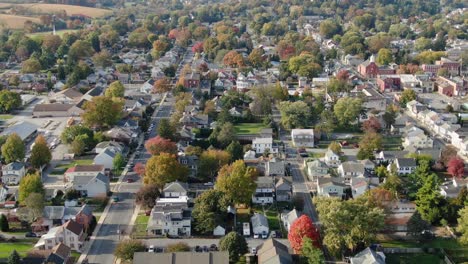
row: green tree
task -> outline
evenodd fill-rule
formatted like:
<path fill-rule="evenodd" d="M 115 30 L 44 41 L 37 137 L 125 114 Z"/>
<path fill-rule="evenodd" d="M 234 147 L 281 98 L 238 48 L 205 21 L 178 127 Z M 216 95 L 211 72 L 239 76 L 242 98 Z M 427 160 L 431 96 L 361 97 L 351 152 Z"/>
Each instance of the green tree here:
<path fill-rule="evenodd" d="M 459 238 L 460 243 L 464 245 L 468 245 L 468 205 L 465 205 L 465 207 L 459 211 L 459 216 L 460 216 L 457 221 L 458 221 L 458 225 L 456 229 L 461 235 Z"/>
<path fill-rule="evenodd" d="M 36 73 L 42 69 L 42 66 L 39 60 L 33 57 L 30 58 L 22 63 L 22 73 Z"/>
<path fill-rule="evenodd" d="M 221 224 L 225 223 L 227 212 L 227 206 L 225 202 L 225 198 L 223 193 L 217 190 L 211 189 L 203 193 L 195 199 L 195 204 L 192 212 L 192 216 L 194 220 L 194 224 L 195 230 L 201 233 L 205 234 L 209 234 L 213 232 L 214 228 Z"/>
<path fill-rule="evenodd" d="M 94 52 L 94 51 L 91 45 L 88 41 L 80 40 L 76 40 L 71 46 L 68 53 L 68 59 L 71 61 L 77 61 L 80 59 L 91 56 Z"/>
<path fill-rule="evenodd" d="M 14 249 L 10 255 L 9 255 L 7 263 L 10 264 L 20 264 L 22 263 L 21 260 L 20 256 L 16 250 Z"/>
<path fill-rule="evenodd" d="M 22 105 L 22 102 L 20 94 L 18 93 L 6 90 L 2 90 L 1 92 L 0 90 L 0 112 L 3 113 L 9 113 L 10 111 L 19 107 Z"/>
<path fill-rule="evenodd" d="M 84 107 L 85 111 L 82 115 L 83 122 L 87 125 L 91 127 L 98 127 L 100 128 L 105 127 L 109 127 L 113 125 L 121 118 L 122 114 L 123 105 L 123 101 L 119 100 L 114 100 L 111 98 L 103 96 L 92 97 L 92 101 L 85 102 Z"/>
<path fill-rule="evenodd" d="M 35 220 L 40 217 L 42 217 L 45 204 L 44 193 L 39 193 L 33 192 L 28 195 L 24 201 L 24 204 L 28 210 L 29 214 L 29 218 L 31 222 Z"/>
<path fill-rule="evenodd" d="M 226 194 L 226 197 L 228 201 L 238 204 L 248 204 L 251 200 L 252 196 L 255 191 L 256 187 L 255 179 L 258 175 L 258 174 L 255 168 L 249 167 L 246 166 L 243 160 L 238 160 L 230 165 L 226 165 L 221 168 L 218 175 L 215 187 L 219 190 Z"/>
<path fill-rule="evenodd" d="M 135 251 L 136 252 L 144 252 L 146 248 L 145 244 L 142 241 L 138 240 L 131 239 L 128 239 L 121 241 L 117 246 L 114 252 L 115 256 L 125 261 L 132 261 L 134 256 Z"/>
<path fill-rule="evenodd" d="M 430 49 L 432 45 L 432 40 L 424 37 L 419 37 L 421 38 L 416 39 L 414 46 L 417 51 L 422 51 Z"/>
<path fill-rule="evenodd" d="M 224 123 L 221 127 L 221 129 L 219 133 L 216 138 L 219 143 L 222 147 L 226 147 L 229 144 L 236 139 L 236 134 L 233 124 L 228 122 L 229 123 Z"/>
<path fill-rule="evenodd" d="M 27 197 L 32 193 L 38 193 L 44 196 L 45 192 L 45 191 L 41 178 L 39 174 L 26 174 L 28 175 L 24 176 L 20 182 L 19 187 L 18 194 L 19 192 L 19 202 L 23 204 Z"/>
<path fill-rule="evenodd" d="M 198 168 L 199 177 L 205 180 L 212 180 L 216 175 L 221 167 L 228 164 L 231 159 L 231 155 L 226 151 L 213 149 L 205 150 L 200 156 L 199 161 L 199 170 Z"/>
<path fill-rule="evenodd" d="M 104 50 L 100 52 L 93 55 L 92 59 L 95 66 L 100 67 L 108 67 L 113 65 L 111 54 L 106 50 Z"/>
<path fill-rule="evenodd" d="M 418 191 L 416 195 L 416 201 L 417 209 L 420 214 L 422 219 L 427 221 L 430 223 L 435 223 L 439 221 L 443 216 L 444 212 L 443 204 L 444 200 L 439 191 L 439 180 L 436 174 L 430 174 L 424 181 L 423 185 Z"/>
<path fill-rule="evenodd" d="M 180 164 L 177 160 L 176 156 L 172 154 L 166 153 L 162 153 L 157 156 L 153 156 L 147 161 L 145 169 L 144 182 L 146 184 L 155 184 L 159 188 L 163 188 L 165 184 L 178 180 L 184 182 L 188 175 L 188 168 Z"/>
<path fill-rule="evenodd" d="M 431 229 L 431 225 L 427 221 L 423 220 L 419 212 L 417 210 L 410 218 L 407 224 L 408 232 L 408 234 L 414 237 L 418 237 L 421 236 L 421 232 L 425 230 Z"/>
<path fill-rule="evenodd" d="M 349 126 L 352 122 L 357 121 L 357 120 L 362 109 L 362 100 L 358 98 L 354 98 L 346 97 L 344 98 L 340 98 L 337 102 L 334 107 L 334 113 L 340 125 L 344 127 Z"/>
<path fill-rule="evenodd" d="M 393 59 L 391 50 L 385 48 L 381 48 L 378 53 L 377 56 L 376 62 L 381 65 L 387 65 L 393 61 Z"/>
<path fill-rule="evenodd" d="M 400 99 L 400 103 L 402 107 L 406 107 L 406 104 L 411 101 L 415 100 L 417 96 L 415 91 L 412 89 L 405 89 L 402 93 Z"/>
<path fill-rule="evenodd" d="M 304 237 L 302 243 L 302 248 L 301 253 L 303 257 L 307 259 L 307 263 L 310 264 L 324 264 L 325 262 L 324 256 L 322 251 L 318 248 L 314 246 L 312 239 L 308 237 Z"/>
<path fill-rule="evenodd" d="M 9 230 L 9 225 L 8 220 L 5 214 L 1 214 L 0 219 L 0 230 L 3 232 L 8 232 Z"/>
<path fill-rule="evenodd" d="M 19 136 L 15 133 L 10 135 L 9 135 L 5 143 L 3 144 L 1 149 L 2 155 L 2 156 L 7 164 L 8 163 L 16 161 L 22 161 L 25 157 L 25 146 L 23 142 Z"/>
<path fill-rule="evenodd" d="M 328 149 L 329 149 L 333 151 L 333 152 L 338 154 L 341 153 L 342 148 L 341 147 L 340 143 L 337 142 L 337 141 L 333 141 L 329 144 Z"/>
<path fill-rule="evenodd" d="M 76 136 L 70 146 L 71 148 L 72 153 L 73 153 L 78 156 L 83 154 L 86 151 L 87 147 L 87 142 L 90 140 L 88 135 L 86 134 L 83 134 Z"/>
<path fill-rule="evenodd" d="M 169 139 L 172 141 L 175 141 L 175 134 L 176 130 L 171 124 L 169 120 L 170 119 L 163 118 L 165 119 L 161 119 L 158 126 L 158 134 L 159 136 L 164 138 Z"/>
<path fill-rule="evenodd" d="M 64 143 L 69 144 L 73 142 L 77 136 L 85 134 L 91 139 L 93 138 L 93 131 L 87 127 L 82 125 L 71 125 L 73 126 L 66 127 L 62 133 L 61 135 L 61 139 Z M 90 143 L 92 142 L 86 142 L 88 143 L 86 144 Z"/>
<path fill-rule="evenodd" d="M 125 88 L 121 82 L 119 81 L 113 81 L 106 90 L 105 92 L 105 96 L 110 97 L 124 97 L 124 94 Z"/>
<path fill-rule="evenodd" d="M 42 166 L 47 164 L 51 161 L 52 157 L 52 154 L 49 148 L 45 139 L 42 135 L 39 135 L 36 139 L 33 147 L 31 151 L 30 161 L 33 166 L 33 167 L 38 168 L 42 167 Z"/>
<path fill-rule="evenodd" d="M 336 20 L 332 19 L 326 19 L 320 23 L 319 30 L 320 34 L 326 38 L 329 39 L 338 34 L 341 32 L 341 27 L 339 23 Z"/>
<path fill-rule="evenodd" d="M 300 128 L 304 128 L 310 126 L 311 116 L 311 112 L 310 108 L 306 103 L 302 101 L 298 101 L 294 102 L 285 101 L 280 103 L 279 108 L 281 115 L 281 124 L 287 129 Z"/>
<path fill-rule="evenodd" d="M 222 238 L 221 237 L 220 244 L 220 250 L 229 252 L 229 259 L 230 263 L 236 263 L 239 259 L 239 257 L 247 253 L 248 251 L 248 245 L 244 237 L 234 231 L 232 231 Z"/>
<path fill-rule="evenodd" d="M 361 160 L 368 159 L 372 159 L 374 155 L 373 154 L 375 150 L 381 149 L 382 145 L 382 139 L 381 135 L 375 132 L 371 131 L 365 133 L 359 144 L 359 150 L 357 156 L 358 159 Z"/>
<path fill-rule="evenodd" d="M 117 153 L 115 157 L 114 156 L 113 164 L 113 168 L 114 172 L 116 172 L 120 171 L 123 166 L 125 166 L 125 160 L 121 153 Z"/>
<path fill-rule="evenodd" d="M 230 154 L 231 158 L 231 161 L 235 161 L 243 158 L 243 148 L 241 144 L 237 141 L 232 141 L 228 146 L 226 149 L 226 151 Z"/>

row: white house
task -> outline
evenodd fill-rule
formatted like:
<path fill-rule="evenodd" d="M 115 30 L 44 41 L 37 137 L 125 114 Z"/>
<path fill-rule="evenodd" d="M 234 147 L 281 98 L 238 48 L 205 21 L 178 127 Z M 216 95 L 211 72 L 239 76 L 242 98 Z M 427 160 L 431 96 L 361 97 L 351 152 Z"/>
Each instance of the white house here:
<path fill-rule="evenodd" d="M 188 185 L 189 184 L 177 181 L 176 181 L 174 182 L 165 184 L 162 194 L 163 194 L 163 197 L 168 198 L 176 198 L 184 196 L 187 196 Z"/>
<path fill-rule="evenodd" d="M 57 244 L 62 243 L 69 247 L 73 250 L 80 252 L 84 242 L 85 237 L 85 233 L 83 231 L 83 226 L 72 220 L 69 220 L 64 224 L 60 226 L 50 229 L 47 234 L 43 235 L 35 245 L 34 248 L 39 249 L 45 250 L 49 250 L 56 246 Z"/>
<path fill-rule="evenodd" d="M 403 147 L 407 148 L 411 146 L 412 147 L 418 149 L 433 148 L 433 140 L 428 136 L 424 133 L 424 131 L 417 127 L 413 126 L 412 125 L 409 129 L 404 131 L 403 146 Z"/>
<path fill-rule="evenodd" d="M 291 136 L 292 142 L 295 147 L 312 148 L 314 147 L 314 130 L 312 129 L 292 129 L 291 132 Z"/>
<path fill-rule="evenodd" d="M 324 158 L 325 164 L 331 167 L 338 167 L 341 163 L 339 154 L 338 154 L 334 152 L 330 149 L 328 149 L 325 154 Z"/>
<path fill-rule="evenodd" d="M 338 178 L 325 177 L 321 178 L 317 178 L 317 196 L 336 197 L 343 197 L 345 191 L 348 187 L 343 181 Z"/>
<path fill-rule="evenodd" d="M 187 204 L 158 204 L 152 209 L 150 218 L 147 227 L 148 233 L 161 236 L 165 235 L 176 236 L 191 236 L 191 211 L 187 208 Z"/>
<path fill-rule="evenodd" d="M 25 163 L 17 162 L 12 162 L 2 167 L 2 182 L 8 185 L 17 185 L 25 175 L 26 173 L 26 168 L 24 164 Z"/>
<path fill-rule="evenodd" d="M 251 217 L 252 228 L 254 235 L 264 236 L 269 234 L 269 228 L 268 221 L 265 215 L 257 213 L 253 213 L 255 214 Z"/>
<path fill-rule="evenodd" d="M 252 202 L 255 204 L 269 204 L 273 203 L 275 194 L 275 189 L 274 178 L 270 177 L 258 177 L 256 181 L 256 185 L 257 185 L 255 192 L 252 197 Z"/>
<path fill-rule="evenodd" d="M 393 164 L 395 164 L 397 171 L 398 174 L 401 175 L 406 175 L 412 173 L 416 168 L 417 167 L 416 160 L 412 158 L 396 158 Z M 391 171 L 392 164 L 390 164 L 387 166 L 387 170 L 390 171 Z"/>
<path fill-rule="evenodd" d="M 338 168 L 338 174 L 345 179 L 345 182 L 348 183 L 350 182 L 351 178 L 360 177 L 364 177 L 365 171 L 364 163 L 352 161 L 346 161 L 341 164 Z"/>
<path fill-rule="evenodd" d="M 440 194 L 446 198 L 456 198 L 459 194 L 461 190 L 464 186 L 468 188 L 468 179 L 461 179 L 453 178 L 451 182 L 445 183 L 444 184 L 440 186 Z"/>
<path fill-rule="evenodd" d="M 269 138 L 257 138 L 253 139 L 252 144 L 253 151 L 254 149 L 256 153 L 263 153 L 267 150 L 271 153 L 278 153 L 278 148 L 273 146 L 273 138 L 271 137 L 267 137 Z"/>
<path fill-rule="evenodd" d="M 104 141 L 99 143 L 98 143 L 95 148 L 95 153 L 99 154 L 103 152 L 108 148 L 114 152 L 122 152 L 124 151 L 124 147 L 121 143 L 114 141 Z"/>
<path fill-rule="evenodd" d="M 213 236 L 224 236 L 226 232 L 225 228 L 219 225 L 218 226 L 217 225 L 213 231 Z"/>
<path fill-rule="evenodd" d="M 76 176 L 66 184 L 66 189 L 74 189 L 81 192 L 81 195 L 85 197 L 106 197 L 110 189 L 109 178 L 101 173 L 99 172 L 92 175 L 78 175 Z"/>
<path fill-rule="evenodd" d="M 308 175 L 309 180 L 314 181 L 316 181 L 318 177 L 323 177 L 329 174 L 328 173 L 329 168 L 326 164 L 325 162 L 318 160 L 314 160 L 312 161 L 306 162 L 307 173 Z"/>
<path fill-rule="evenodd" d="M 114 158 L 118 155 L 116 154 L 120 152 L 116 152 L 113 148 L 108 147 L 103 151 L 100 154 L 96 155 L 93 161 L 94 164 L 98 164 L 103 165 L 105 169 L 111 169 L 113 168 L 113 164 Z"/>
<path fill-rule="evenodd" d="M 75 176 L 94 176 L 98 173 L 100 173 L 104 174 L 105 170 L 103 165 L 77 165 L 73 167 L 70 167 L 64 174 L 64 181 L 71 181 L 73 180 Z"/>
<path fill-rule="evenodd" d="M 281 216 L 281 221 L 282 221 L 284 226 L 287 230 L 289 233 L 291 225 L 295 222 L 293 221 L 297 220 L 302 214 L 302 213 L 295 209 L 292 210 L 286 213 L 282 213 Z"/>

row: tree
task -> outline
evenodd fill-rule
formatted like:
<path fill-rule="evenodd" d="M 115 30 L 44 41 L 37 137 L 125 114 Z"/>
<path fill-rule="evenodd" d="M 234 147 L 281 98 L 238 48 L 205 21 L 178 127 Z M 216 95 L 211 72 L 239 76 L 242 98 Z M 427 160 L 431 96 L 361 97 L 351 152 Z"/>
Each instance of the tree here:
<path fill-rule="evenodd" d="M 243 160 L 238 160 L 230 165 L 226 165 L 221 168 L 218 174 L 216 183 L 215 188 L 225 193 L 228 201 L 238 204 L 248 204 L 251 200 L 252 196 L 255 191 L 256 187 L 255 178 L 258 174 L 255 168 L 249 167 L 246 166 Z"/>
<path fill-rule="evenodd" d="M 105 92 L 105 96 L 108 97 L 119 97 L 123 98 L 124 96 L 125 87 L 123 85 L 120 81 L 113 81 L 106 90 Z"/>
<path fill-rule="evenodd" d="M 149 184 L 141 187 L 137 192 L 135 197 L 136 201 L 136 203 L 144 207 L 149 209 L 154 207 L 156 199 L 161 195 L 157 186 L 153 184 Z"/>
<path fill-rule="evenodd" d="M 87 142 L 90 140 L 87 134 L 83 134 L 75 137 L 75 138 L 71 144 L 70 147 L 72 148 L 70 149 L 75 155 L 79 156 L 83 154 L 87 148 Z"/>
<path fill-rule="evenodd" d="M 439 159 L 440 160 L 438 161 L 445 165 L 443 166 L 448 166 L 449 161 L 453 158 L 456 157 L 458 152 L 456 148 L 452 145 L 446 145 L 442 151 Z"/>
<path fill-rule="evenodd" d="M 460 158 L 456 156 L 453 156 L 448 163 L 448 170 L 447 168 L 448 173 L 452 175 L 454 177 L 460 178 L 463 177 L 464 173 L 464 167 L 465 167 L 463 159 Z"/>
<path fill-rule="evenodd" d="M 408 234 L 415 237 L 419 237 L 420 236 L 422 231 L 430 229 L 431 227 L 430 223 L 422 219 L 420 214 L 417 210 L 410 218 L 407 224 L 408 232 Z"/>
<path fill-rule="evenodd" d="M 18 93 L 6 90 L 2 90 L 1 92 L 0 90 L 0 112 L 3 113 L 8 113 L 14 109 L 19 108 L 22 104 L 22 102 L 20 94 Z"/>
<path fill-rule="evenodd" d="M 121 153 L 117 153 L 115 157 L 114 156 L 113 164 L 113 168 L 114 172 L 118 172 L 124 165 L 125 167 L 125 160 Z"/>
<path fill-rule="evenodd" d="M 387 65 L 393 61 L 392 53 L 391 50 L 390 50 L 386 48 L 381 48 L 378 52 L 376 62 L 381 65 Z"/>
<path fill-rule="evenodd" d="M 426 37 L 421 37 L 417 39 L 416 40 L 414 46 L 417 51 L 422 51 L 430 49 L 432 43 L 431 39 L 425 38 Z"/>
<path fill-rule="evenodd" d="M 241 54 L 234 50 L 231 51 L 230 51 L 224 56 L 223 60 L 223 64 L 226 66 L 235 68 L 236 67 L 241 67 L 245 66 L 244 58 L 243 58 Z"/>
<path fill-rule="evenodd" d="M 0 230 L 3 232 L 8 232 L 9 230 L 9 225 L 8 220 L 5 214 L 1 214 L 0 219 Z"/>
<path fill-rule="evenodd" d="M 170 119 L 163 118 L 165 119 L 161 119 L 158 126 L 158 134 L 160 137 L 172 140 L 175 140 L 175 136 L 176 130 L 171 124 L 169 120 Z"/>
<path fill-rule="evenodd" d="M 138 240 L 131 239 L 127 239 L 120 242 L 117 246 L 114 253 L 116 257 L 122 259 L 122 260 L 132 262 L 133 258 L 135 252 L 141 252 L 145 251 L 146 247 L 144 243 L 142 241 Z"/>
<path fill-rule="evenodd" d="M 225 202 L 225 198 L 223 193 L 217 190 L 211 189 L 203 193 L 195 199 L 195 204 L 192 212 L 192 216 L 194 220 L 194 224 L 195 230 L 201 233 L 205 234 L 209 234 L 213 232 L 214 228 L 221 224 L 225 223 L 227 206 Z"/>
<path fill-rule="evenodd" d="M 111 98 L 103 96 L 96 96 L 98 97 L 93 97 L 91 101 L 85 102 L 84 107 L 85 112 L 82 115 L 83 122 L 87 125 L 91 127 L 109 127 L 115 124 L 121 118 L 122 114 L 123 105 L 123 101 L 118 100 L 114 100 Z"/>
<path fill-rule="evenodd" d="M 334 107 L 334 113 L 338 121 L 341 126 L 348 126 L 353 122 L 357 120 L 362 109 L 362 100 L 358 98 L 354 98 L 347 97 L 343 98 L 340 98 L 337 102 Z"/>
<path fill-rule="evenodd" d="M 31 151 L 30 161 L 34 168 L 40 168 L 50 162 L 52 158 L 52 155 L 50 150 L 44 137 L 45 136 L 39 135 L 36 139 L 34 143 L 34 145 Z"/>
<path fill-rule="evenodd" d="M 22 70 L 21 68 L 22 73 L 36 73 L 43 68 L 39 60 L 33 57 L 32 57 L 22 63 Z"/>
<path fill-rule="evenodd" d="M 292 247 L 296 253 L 301 253 L 302 247 L 303 249 L 303 244 L 304 238 L 308 238 L 313 241 L 313 245 L 317 248 L 320 246 L 319 241 L 320 238 L 318 230 L 310 218 L 306 215 L 302 215 L 296 220 L 293 223 L 288 234 L 288 239 Z"/>
<path fill-rule="evenodd" d="M 332 38 L 335 35 L 340 33 L 341 31 L 341 27 L 339 23 L 333 19 L 326 19 L 321 22 L 319 27 L 319 31 L 321 35 L 328 39 Z"/>
<path fill-rule="evenodd" d="M 153 92 L 159 94 L 166 93 L 164 92 L 169 92 L 171 89 L 171 84 L 169 80 L 170 79 L 164 78 L 157 80 L 154 84 L 153 88 Z"/>
<path fill-rule="evenodd" d="M 412 89 L 405 89 L 402 93 L 400 97 L 400 104 L 402 107 L 406 107 L 406 104 L 411 101 L 415 100 L 417 95 L 416 96 L 416 92 Z"/>
<path fill-rule="evenodd" d="M 5 143 L 3 144 L 1 149 L 2 155 L 2 156 L 7 164 L 8 163 L 16 161 L 22 161 L 25 157 L 25 146 L 21 138 L 15 133 L 9 135 Z"/>
<path fill-rule="evenodd" d="M 397 194 L 400 193 L 402 189 L 402 181 L 400 177 L 395 173 L 391 173 L 386 177 L 385 182 L 382 186 L 382 188 L 389 191 L 393 195 L 394 199 L 398 199 L 399 195 Z"/>
<path fill-rule="evenodd" d="M 287 129 L 299 128 L 303 128 L 307 127 L 310 123 L 311 119 L 311 114 L 310 107 L 306 103 L 302 101 L 298 101 L 294 102 L 285 101 L 280 103 L 279 108 L 281 115 L 281 124 Z"/>
<path fill-rule="evenodd" d="M 460 217 L 456 220 L 458 221 L 458 225 L 456 229 L 461 235 L 459 238 L 460 243 L 466 245 L 468 245 L 468 205 L 465 205 L 465 207 L 459 211 L 459 215 Z"/>
<path fill-rule="evenodd" d="M 44 35 L 43 39 L 42 40 L 42 47 L 51 52 L 55 53 L 59 47 L 62 43 L 60 36 L 56 35 Z"/>
<path fill-rule="evenodd" d="M 135 164 L 134 171 L 140 176 L 144 176 L 145 172 L 145 165 L 144 165 L 140 162 L 139 162 Z"/>
<path fill-rule="evenodd" d="M 28 175 L 24 176 L 20 182 L 19 187 L 18 194 L 19 192 L 19 202 L 23 204 L 27 197 L 32 193 L 38 193 L 44 195 L 45 191 L 41 178 L 38 174 L 26 174 Z"/>
<path fill-rule="evenodd" d="M 324 256 L 322 251 L 314 245 L 314 241 L 310 238 L 308 237 L 304 237 L 302 241 L 302 251 L 301 249 L 302 256 L 306 258 L 308 264 L 324 264 L 325 262 Z"/>
<path fill-rule="evenodd" d="M 263 48 L 256 48 L 252 50 L 253 51 L 249 54 L 248 58 L 253 67 L 258 68 L 262 67 L 264 64 L 265 59 L 264 56 L 264 52 Z"/>
<path fill-rule="evenodd" d="M 422 219 L 431 223 L 435 223 L 439 221 L 442 217 L 444 213 L 442 205 L 444 200 L 441 195 L 439 189 L 439 182 L 438 178 L 436 174 L 429 174 L 423 181 L 423 185 L 418 191 L 416 195 L 416 201 L 417 209 L 420 214 Z"/>
<path fill-rule="evenodd" d="M 200 156 L 199 161 L 199 177 L 206 180 L 213 180 L 214 177 L 218 172 L 221 167 L 228 164 L 231 159 L 231 155 L 226 151 L 213 149 L 205 150 Z"/>
<path fill-rule="evenodd" d="M 21 260 L 20 256 L 16 250 L 17 249 L 14 249 L 11 254 L 10 254 L 8 258 L 8 262 L 6 263 L 11 264 L 20 264 L 22 263 Z"/>
<path fill-rule="evenodd" d="M 166 250 L 166 252 L 170 252 L 168 253 L 175 252 L 187 252 L 191 250 L 190 246 L 187 243 L 183 242 L 178 242 L 176 243 L 175 243 L 167 245 Z"/>
<path fill-rule="evenodd" d="M 90 42 L 82 40 L 76 40 L 71 46 L 68 53 L 68 59 L 71 61 L 78 61 L 83 58 L 91 56 L 94 52 Z"/>
<path fill-rule="evenodd" d="M 376 117 L 372 116 L 367 120 L 362 123 L 362 130 L 366 132 L 368 131 L 371 132 L 379 132 L 381 128 L 381 126 L 380 122 Z"/>
<path fill-rule="evenodd" d="M 239 257 L 247 253 L 248 251 L 248 245 L 244 237 L 234 231 L 231 231 L 225 236 L 220 240 L 220 250 L 229 252 L 229 259 L 230 263 L 236 263 L 239 259 Z"/>
<path fill-rule="evenodd" d="M 45 204 L 44 193 L 39 193 L 33 192 L 28 195 L 24 201 L 24 205 L 25 205 L 29 212 L 29 219 L 32 221 L 36 220 L 37 218 L 42 216 Z"/>
<path fill-rule="evenodd" d="M 230 154 L 231 158 L 231 161 L 235 161 L 243 158 L 243 148 L 241 144 L 237 141 L 232 141 L 228 146 L 226 149 L 226 151 Z"/>
<path fill-rule="evenodd" d="M 337 141 L 333 141 L 329 144 L 328 149 L 329 149 L 333 151 L 333 152 L 338 154 L 341 153 L 342 148 L 341 147 L 340 143 L 336 142 Z"/>
<path fill-rule="evenodd" d="M 99 67 L 103 67 L 103 68 L 107 67 L 112 66 L 113 63 L 111 55 L 107 50 L 102 50 L 102 51 L 93 55 L 92 60 L 95 66 Z"/>
<path fill-rule="evenodd" d="M 359 144 L 359 150 L 357 156 L 358 160 L 370 159 L 374 158 L 373 157 L 373 152 L 376 150 L 381 149 L 382 145 L 382 139 L 381 135 L 375 132 L 366 132 L 361 140 Z"/>
<path fill-rule="evenodd" d="M 175 143 L 168 139 L 163 138 L 159 136 L 150 139 L 146 141 L 145 146 L 146 150 L 152 155 L 159 155 L 162 153 L 177 154 L 177 148 L 176 143 Z"/>
<path fill-rule="evenodd" d="M 188 175 L 188 168 L 180 164 L 177 160 L 176 156 L 172 154 L 166 153 L 162 153 L 157 156 L 153 156 L 148 160 L 145 168 L 144 183 L 147 184 L 155 184 L 159 189 L 163 188 L 165 184 L 178 180 L 184 182 Z"/>
<path fill-rule="evenodd" d="M 222 125 L 220 130 L 219 133 L 216 138 L 218 142 L 222 147 L 226 147 L 229 144 L 236 139 L 236 133 L 233 125 L 232 124 L 232 123 L 227 122 Z"/>

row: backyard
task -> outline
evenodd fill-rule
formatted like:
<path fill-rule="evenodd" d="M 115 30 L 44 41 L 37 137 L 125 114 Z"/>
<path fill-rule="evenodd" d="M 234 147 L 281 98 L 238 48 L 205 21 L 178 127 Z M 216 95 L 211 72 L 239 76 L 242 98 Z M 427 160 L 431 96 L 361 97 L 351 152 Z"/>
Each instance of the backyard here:
<path fill-rule="evenodd" d="M 37 240 L 36 239 L 32 240 L 28 240 L 22 239 L 24 240 L 19 240 L 16 242 L 1 242 L 0 245 L 0 262 L 2 258 L 3 259 L 7 259 L 13 250 L 16 250 L 22 257 L 26 256 L 26 253 L 30 251 L 33 247 Z"/>
<path fill-rule="evenodd" d="M 445 263 L 438 255 L 432 254 L 422 253 L 418 253 L 420 254 L 386 254 L 386 263 L 389 264 L 410 264 L 415 263 L 434 264 Z"/>
<path fill-rule="evenodd" d="M 255 134 L 260 132 L 265 126 L 261 123 L 240 123 L 234 126 L 236 133 L 240 135 L 243 134 Z"/>
<path fill-rule="evenodd" d="M 55 175 L 61 175 L 65 173 L 67 169 L 77 165 L 89 165 L 93 164 L 93 159 L 77 159 L 72 162 L 58 165 L 54 168 L 50 174 Z"/>

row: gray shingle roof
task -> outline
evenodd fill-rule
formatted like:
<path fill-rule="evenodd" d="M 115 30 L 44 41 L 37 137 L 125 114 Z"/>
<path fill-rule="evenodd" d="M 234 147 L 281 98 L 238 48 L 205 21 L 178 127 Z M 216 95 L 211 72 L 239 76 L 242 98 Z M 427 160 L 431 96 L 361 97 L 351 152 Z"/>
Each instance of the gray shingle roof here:
<path fill-rule="evenodd" d="M 416 160 L 412 158 L 398 158 L 397 161 L 399 166 L 402 167 L 414 167 L 418 166 L 416 164 Z"/>
<path fill-rule="evenodd" d="M 260 226 L 264 226 L 269 227 L 267 218 L 263 214 L 255 213 L 254 216 L 251 217 L 252 226 L 255 227 Z"/>

